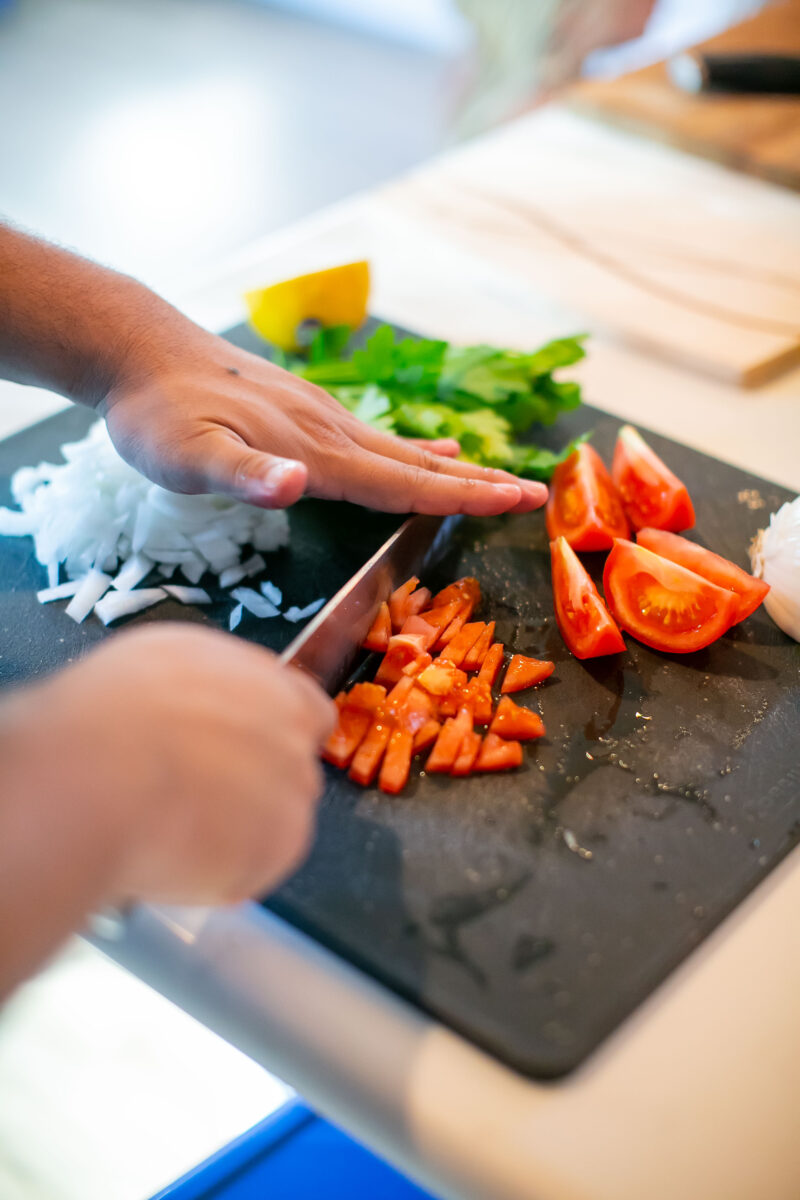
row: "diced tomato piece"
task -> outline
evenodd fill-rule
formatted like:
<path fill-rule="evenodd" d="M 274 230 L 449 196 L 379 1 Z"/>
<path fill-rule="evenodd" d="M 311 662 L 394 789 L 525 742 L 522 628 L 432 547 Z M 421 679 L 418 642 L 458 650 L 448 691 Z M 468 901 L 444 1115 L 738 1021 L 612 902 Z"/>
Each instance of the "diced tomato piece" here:
<path fill-rule="evenodd" d="M 484 622 L 473 622 L 465 624 L 454 638 L 447 643 L 440 655 L 440 659 L 451 662 L 456 666 L 460 666 L 469 651 L 477 640 L 484 628 Z"/>
<path fill-rule="evenodd" d="M 392 731 L 392 723 L 379 714 L 372 721 L 351 762 L 349 776 L 356 783 L 366 786 L 372 783 L 377 773 Z"/>
<path fill-rule="evenodd" d="M 473 577 L 462 577 L 435 595 L 432 602 L 432 608 L 448 604 L 455 600 L 461 601 L 465 600 L 470 601 L 473 610 L 479 604 L 481 597 L 480 585 L 477 579 Z"/>
<path fill-rule="evenodd" d="M 324 759 L 340 769 L 347 769 L 374 719 L 370 712 L 363 710 L 343 708 L 339 712 L 336 726 L 324 744 L 321 752 Z"/>
<path fill-rule="evenodd" d="M 556 467 L 549 485 L 549 494 L 546 510 L 546 525 L 551 541 L 563 535 L 572 548 L 578 551 L 592 551 L 610 549 L 615 537 L 628 538 L 630 529 L 621 498 L 609 473 L 598 453 L 587 443 L 581 443 L 565 461 Z"/>
<path fill-rule="evenodd" d="M 452 769 L 466 735 L 472 731 L 472 716 L 469 709 L 465 707 L 459 710 L 458 715 L 445 721 L 425 765 L 426 772 L 433 773 L 449 773 Z"/>
<path fill-rule="evenodd" d="M 434 644 L 434 648 L 440 651 L 459 634 L 461 630 L 468 621 L 470 613 L 465 601 L 460 607 L 455 617 L 445 629 L 440 634 L 437 640 Z"/>
<path fill-rule="evenodd" d="M 512 693 L 535 686 L 547 679 L 554 672 L 554 663 L 546 660 L 538 660 L 518 654 L 511 657 L 501 688 L 501 694 Z"/>
<path fill-rule="evenodd" d="M 503 662 L 504 647 L 502 643 L 498 642 L 492 644 L 487 653 L 478 675 L 478 679 L 487 683 L 491 688 L 494 684 Z"/>
<path fill-rule="evenodd" d="M 418 684 L 434 696 L 445 696 L 456 687 L 459 674 L 463 674 L 452 664 L 435 660 L 430 667 L 426 668 L 417 678 Z"/>
<path fill-rule="evenodd" d="M 489 728 L 489 732 L 499 735 L 505 739 L 530 740 L 544 736 L 545 728 L 541 717 L 536 713 L 517 704 L 506 696 L 499 701 L 496 712 Z"/>
<path fill-rule="evenodd" d="M 424 639 L 421 635 L 397 634 L 390 639 L 388 648 L 379 666 L 375 676 L 375 682 L 386 685 L 392 685 L 400 678 L 406 665 L 420 657 L 425 651 Z"/>
<path fill-rule="evenodd" d="M 566 644 L 577 658 L 582 659 L 622 652 L 625 648 L 622 636 L 587 572 L 565 539 L 561 537 L 550 543 L 552 577 L 555 613 L 559 628 Z"/>
<path fill-rule="evenodd" d="M 464 777 L 471 774 L 482 744 L 481 735 L 474 731 L 465 735 L 461 748 L 451 770 L 452 775 L 458 777 Z"/>
<path fill-rule="evenodd" d="M 388 694 L 384 705 L 381 711 L 389 716 L 392 720 L 396 720 L 404 708 L 415 687 L 415 679 L 402 675 L 395 685 Z"/>
<path fill-rule="evenodd" d="M 395 632 L 399 631 L 407 617 L 411 614 L 409 604 L 409 599 L 419 583 L 419 578 L 413 577 L 393 591 L 389 599 L 388 604 L 392 628 Z"/>
<path fill-rule="evenodd" d="M 490 685 L 487 680 L 481 680 L 479 676 L 470 681 L 462 691 L 464 701 L 471 709 L 475 723 L 481 725 L 488 725 L 492 719 L 493 707 L 493 702 Z"/>
<path fill-rule="evenodd" d="M 432 663 L 432 657 L 429 653 L 425 652 L 407 664 L 403 669 L 402 673 L 413 677 L 418 675 Z"/>
<path fill-rule="evenodd" d="M 721 636 L 736 619 L 739 598 L 731 591 L 721 588 L 694 572 L 634 543 L 618 540 L 607 558 L 604 573 L 604 589 L 611 611 L 620 625 L 640 641 L 656 649 L 674 653 L 687 653 L 703 648 Z"/>
<path fill-rule="evenodd" d="M 414 737 L 410 731 L 398 727 L 391 734 L 381 767 L 379 777 L 379 787 L 384 793 L 397 794 L 405 787 L 409 777 Z"/>
<path fill-rule="evenodd" d="M 521 765 L 523 756 L 521 743 L 517 741 L 506 741 L 495 733 L 488 732 L 483 740 L 474 768 L 478 772 L 500 771 L 514 768 Z"/>
<path fill-rule="evenodd" d="M 425 723 L 435 715 L 435 704 L 431 696 L 422 689 L 413 685 L 404 699 L 398 713 L 398 721 L 401 726 L 416 734 Z"/>
<path fill-rule="evenodd" d="M 646 528 L 637 533 L 637 544 L 696 573 L 712 583 L 734 593 L 737 600 L 737 610 L 733 623 L 738 623 L 750 615 L 763 601 L 769 590 L 769 585 L 762 580 L 757 579 L 730 561 L 679 535 L 662 530 Z"/>
<path fill-rule="evenodd" d="M 485 625 L 481 634 L 461 664 L 463 670 L 470 672 L 480 670 L 493 640 L 496 622 L 492 621 Z"/>
<path fill-rule="evenodd" d="M 446 605 L 427 609 L 417 615 L 436 631 L 437 636 L 446 629 L 461 610 L 461 601 L 457 600 Z"/>
<path fill-rule="evenodd" d="M 629 519 L 635 530 L 650 527 L 678 532 L 695 524 L 695 513 L 686 487 L 669 469 L 631 425 L 620 428 L 615 448 L 612 470 L 613 479 L 621 495 Z"/>
<path fill-rule="evenodd" d="M 420 614 L 428 605 L 431 599 L 431 593 L 429 589 L 422 587 L 418 587 L 407 600 L 407 613 L 408 617 Z"/>
<path fill-rule="evenodd" d="M 386 689 L 374 683 L 362 682 L 354 685 L 344 699 L 344 707 L 360 709 L 369 712 L 375 712 L 381 707 L 386 699 Z"/>
<path fill-rule="evenodd" d="M 364 648 L 371 651 L 381 653 L 386 651 L 392 631 L 391 620 L 388 603 L 384 601 L 380 606 L 372 625 L 363 643 Z"/>
<path fill-rule="evenodd" d="M 434 719 L 430 718 L 425 723 L 418 731 L 414 737 L 413 746 L 413 752 L 415 755 L 426 750 L 435 743 L 441 728 L 440 723 Z"/>
<path fill-rule="evenodd" d="M 430 649 L 438 634 L 438 630 L 423 617 L 418 615 L 411 615 L 406 619 L 401 630 L 402 635 L 409 634 L 418 636 L 422 636 L 425 640 L 425 650 Z"/>

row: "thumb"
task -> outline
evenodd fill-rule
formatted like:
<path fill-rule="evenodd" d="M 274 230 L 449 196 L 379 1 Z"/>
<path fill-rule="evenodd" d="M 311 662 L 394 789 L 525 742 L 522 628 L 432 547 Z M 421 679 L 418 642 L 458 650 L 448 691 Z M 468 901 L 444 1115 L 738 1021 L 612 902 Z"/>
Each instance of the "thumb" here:
<path fill-rule="evenodd" d="M 202 461 L 194 464 L 196 473 L 203 481 L 202 487 L 209 492 L 227 495 L 242 501 L 265 508 L 283 508 L 294 504 L 302 495 L 306 487 L 308 472 L 304 463 L 253 449 L 235 435 L 219 434 L 202 442 Z"/>

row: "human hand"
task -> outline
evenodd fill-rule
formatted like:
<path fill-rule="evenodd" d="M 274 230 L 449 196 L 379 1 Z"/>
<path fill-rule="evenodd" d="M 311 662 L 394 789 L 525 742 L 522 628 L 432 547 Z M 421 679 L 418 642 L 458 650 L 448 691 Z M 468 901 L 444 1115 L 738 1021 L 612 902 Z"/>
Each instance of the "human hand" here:
<path fill-rule="evenodd" d="M 218 633 L 186 625 L 161 623 L 114 638 L 76 665 L 16 697 L 15 746 L 23 748 L 29 785 L 42 795 L 57 795 L 60 813 L 74 805 L 79 838 L 106 837 L 109 872 L 103 899 L 114 902 L 135 899 L 191 903 L 227 902 L 266 892 L 298 865 L 308 846 L 322 778 L 317 753 L 334 720 L 334 705 L 311 680 L 261 648 Z"/>
<path fill-rule="evenodd" d="M 393 512 L 496 514 L 506 511 L 527 512 L 544 504 L 548 489 L 542 484 L 452 459 L 458 444 L 448 441 L 423 445 L 375 430 L 356 418 L 324 390 L 181 319 L 171 324 L 168 349 L 160 338 L 140 345 L 103 403 L 110 435 L 121 455 L 145 475 L 173 492 L 218 492 L 267 508 L 289 506 L 303 494 L 348 501 Z"/>

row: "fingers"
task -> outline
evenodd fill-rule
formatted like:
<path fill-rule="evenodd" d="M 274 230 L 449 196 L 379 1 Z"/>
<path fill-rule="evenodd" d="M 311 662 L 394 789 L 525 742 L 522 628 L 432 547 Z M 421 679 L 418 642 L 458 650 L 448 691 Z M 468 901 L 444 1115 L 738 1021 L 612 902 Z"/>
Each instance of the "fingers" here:
<path fill-rule="evenodd" d="M 353 447 L 353 452 L 346 461 L 346 479 L 340 480 L 338 491 L 332 492 L 330 478 L 323 477 L 312 485 L 312 493 L 323 496 L 342 495 L 353 502 L 378 508 L 390 512 L 414 512 L 437 515 L 460 513 L 479 516 L 491 516 L 515 509 L 521 502 L 522 492 L 517 483 L 493 482 L 480 477 L 455 475 L 439 472 Z"/>
<path fill-rule="evenodd" d="M 460 444 L 455 438 L 427 439 L 408 438 L 403 440 L 416 447 L 421 450 L 426 450 L 433 454 L 443 457 L 454 458 L 458 456 L 461 449 Z"/>
<path fill-rule="evenodd" d="M 300 696 L 303 709 L 303 717 L 306 723 L 306 727 L 311 734 L 316 744 L 321 744 L 333 729 L 336 722 L 336 706 L 330 698 L 312 678 L 296 667 L 290 666 L 285 668 L 292 686 Z"/>
<path fill-rule="evenodd" d="M 192 477 L 198 479 L 197 490 L 223 494 L 265 508 L 283 508 L 295 503 L 305 491 L 308 473 L 305 465 L 297 460 L 280 457 L 253 449 L 233 432 L 220 429 L 193 443 Z"/>
<path fill-rule="evenodd" d="M 439 454 L 428 452 L 429 443 L 415 439 L 402 439 L 367 428 L 358 440 L 363 446 L 377 454 L 383 454 L 400 461 L 431 471 L 498 484 L 514 485 L 520 489 L 520 500 L 512 510 L 516 512 L 527 512 L 542 506 L 546 502 L 548 493 L 546 486 L 539 482 L 521 479 L 506 471 L 483 467 L 473 463 L 452 460 Z"/>

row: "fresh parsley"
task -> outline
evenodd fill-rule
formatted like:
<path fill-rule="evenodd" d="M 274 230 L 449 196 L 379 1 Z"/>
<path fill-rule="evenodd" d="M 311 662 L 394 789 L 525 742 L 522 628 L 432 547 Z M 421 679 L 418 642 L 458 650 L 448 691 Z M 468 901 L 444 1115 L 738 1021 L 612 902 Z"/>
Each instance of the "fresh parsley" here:
<path fill-rule="evenodd" d="M 431 339 L 398 338 L 390 325 L 380 325 L 361 348 L 347 352 L 350 331 L 345 327 L 318 329 L 304 358 L 286 362 L 292 371 L 330 391 L 348 410 L 375 427 L 406 436 L 425 438 L 454 437 L 462 444 L 462 458 L 538 479 L 548 479 L 556 465 L 573 451 L 574 441 L 557 453 L 518 438 L 534 425 L 551 425 L 560 413 L 575 409 L 581 402 L 581 388 L 575 381 L 555 379 L 553 373 L 583 359 L 585 334 L 551 341 L 531 354 L 482 345 L 462 347 Z"/>

